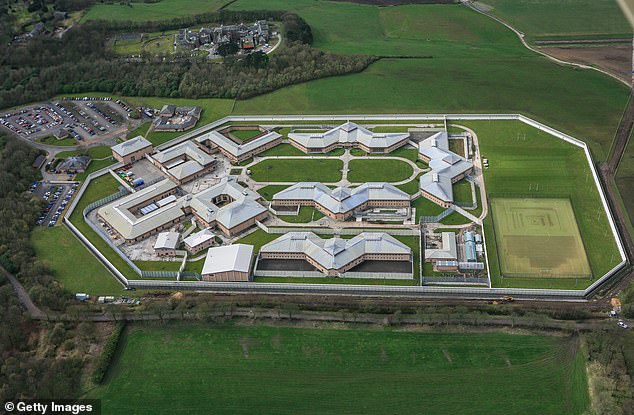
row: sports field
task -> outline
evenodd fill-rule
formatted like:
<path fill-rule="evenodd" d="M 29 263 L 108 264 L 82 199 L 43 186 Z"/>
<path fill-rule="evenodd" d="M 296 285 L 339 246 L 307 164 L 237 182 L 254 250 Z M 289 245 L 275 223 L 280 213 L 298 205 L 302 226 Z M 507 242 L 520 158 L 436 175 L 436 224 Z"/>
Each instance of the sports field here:
<path fill-rule="evenodd" d="M 491 200 L 496 241 L 502 274 L 506 277 L 569 278 L 590 278 L 592 274 L 570 201 L 566 199 L 535 198 L 533 199 L 521 198 L 514 199 L 496 198 Z"/>
<path fill-rule="evenodd" d="M 410 165 L 400 160 L 375 158 L 369 159 L 356 159 L 349 162 L 348 180 L 354 183 L 377 182 L 397 182 L 405 180 L 412 176 L 414 172 Z"/>
<path fill-rule="evenodd" d="M 517 121 L 470 121 L 460 123 L 473 129 L 477 134 L 482 157 L 489 159 L 489 168 L 483 171 L 488 199 L 501 198 L 565 198 L 570 200 L 593 275 L 592 281 L 603 275 L 619 263 L 621 259 L 586 158 L 582 149 L 558 139 L 546 133 Z M 551 278 L 500 278 L 502 273 L 499 267 L 495 238 L 489 237 L 493 232 L 493 216 L 490 211 L 484 221 L 492 284 L 496 287 L 583 289 L 591 283 L 591 279 Z"/>
<path fill-rule="evenodd" d="M 267 159 L 250 167 L 252 179 L 259 182 L 295 182 L 308 181 L 331 182 L 338 182 L 341 178 L 341 170 L 343 167 L 343 161 L 336 159 Z"/>
<path fill-rule="evenodd" d="M 489 415 L 504 414 L 581 414 L 589 404 L 583 354 L 575 351 L 570 340 L 557 337 L 487 333 L 406 332 L 362 329 L 346 330 L 227 325 L 215 326 L 177 324 L 166 326 L 134 324 L 122 338 L 123 349 L 111 369 L 106 384 L 90 392 L 88 396 L 101 399 L 104 413 L 173 414 L 385 414 L 415 413 L 431 415 L 464 413 Z"/>

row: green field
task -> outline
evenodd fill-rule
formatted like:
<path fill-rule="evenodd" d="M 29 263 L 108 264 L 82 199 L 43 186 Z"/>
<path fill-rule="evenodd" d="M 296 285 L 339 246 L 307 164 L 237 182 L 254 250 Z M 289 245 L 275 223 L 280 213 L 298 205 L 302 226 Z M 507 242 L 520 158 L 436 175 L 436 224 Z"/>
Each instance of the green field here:
<path fill-rule="evenodd" d="M 64 138 L 59 140 L 53 136 L 45 136 L 36 140 L 40 143 L 47 145 L 64 147 L 73 146 L 77 145 L 78 143 L 74 138 L 70 137 Z"/>
<path fill-rule="evenodd" d="M 534 199 L 515 199 L 493 198 L 491 202 L 496 240 L 501 273 L 506 277 L 561 278 L 590 278 L 591 272 L 571 204 L 568 199 L 550 199 L 546 198 Z"/>
<path fill-rule="evenodd" d="M 634 189 L 634 145 L 631 135 L 623 156 L 619 164 L 619 166 L 615 176 L 615 181 L 623 203 L 624 209 L 629 216 L 630 225 L 634 223 L 634 191 L 631 190 Z M 634 232 L 630 226 L 630 233 L 634 236 Z"/>
<path fill-rule="evenodd" d="M 163 20 L 215 11 L 230 1 L 227 0 L 161 0 L 153 3 L 136 2 L 132 2 L 128 4 L 119 3 L 105 4 L 96 4 L 90 7 L 82 19 L 82 22 L 93 20 L 134 21 Z"/>
<path fill-rule="evenodd" d="M 576 0 L 572 2 L 568 0 L 485 0 L 483 3 L 494 8 L 490 11 L 531 37 L 538 37 L 549 38 L 554 35 L 560 37 L 564 35 L 577 39 L 579 35 L 626 35 L 631 34 L 631 28 L 615 0 Z"/>
<path fill-rule="evenodd" d="M 395 330 L 345 329 L 318 329 L 228 325 L 216 326 L 173 324 L 168 326 L 132 324 L 122 336 L 123 348 L 114 362 L 105 384 L 90 391 L 86 397 L 102 399 L 103 413 L 169 414 L 394 414 L 398 413 L 451 414 L 465 413 L 467 407 L 470 414 L 581 414 L 589 404 L 583 354 L 575 351 L 572 340 L 555 337 L 493 333 L 404 332 Z"/>
<path fill-rule="evenodd" d="M 60 282 L 64 288 L 72 293 L 83 292 L 93 295 L 114 295 L 123 293 L 123 288 L 97 258 L 90 253 L 76 237 L 64 226 L 49 227 L 39 227 L 33 230 L 30 241 L 38 259 L 42 261 L 48 266 L 56 280 Z"/>
<path fill-rule="evenodd" d="M 231 135 L 237 138 L 242 142 L 245 143 L 249 141 L 262 134 L 261 130 L 255 129 L 248 129 L 246 130 L 234 130 L 230 132 Z"/>
<path fill-rule="evenodd" d="M 338 182 L 341 178 L 341 172 L 343 165 L 343 161 L 336 159 L 268 159 L 258 163 L 250 167 L 252 179 L 259 182 L 299 182 L 306 181 L 329 182 Z"/>
<path fill-rule="evenodd" d="M 107 146 L 95 146 L 82 150 L 66 151 L 57 153 L 56 158 L 67 158 L 72 156 L 76 156 L 81 154 L 85 154 L 89 156 L 93 159 L 103 159 L 107 158 L 112 157 L 111 147 Z"/>
<path fill-rule="evenodd" d="M 113 40 L 113 44 L 112 48 L 115 53 L 126 56 L 131 55 L 138 55 L 143 52 L 148 54 L 159 55 L 171 55 L 174 51 L 174 35 L 177 31 L 165 31 L 167 32 L 146 33 L 143 38 L 119 40 Z"/>
<path fill-rule="evenodd" d="M 377 182 L 397 182 L 405 180 L 412 176 L 414 172 L 412 167 L 408 164 L 402 161 L 390 159 L 355 159 L 350 161 L 349 165 L 348 180 L 354 183 Z"/>
<path fill-rule="evenodd" d="M 276 193 L 277 193 L 289 187 L 288 185 L 269 185 L 259 189 L 257 192 L 266 200 L 270 201 Z"/>
<path fill-rule="evenodd" d="M 340 2 L 320 2 L 312 0 L 238 0 L 229 7 L 235 9 L 273 8 L 295 10 L 310 23 L 315 35 L 315 47 L 334 52 L 356 54 L 434 56 L 430 59 L 382 59 L 361 73 L 313 81 L 289 87 L 245 101 L 237 101 L 234 113 L 239 114 L 386 113 L 392 112 L 411 113 L 464 112 L 491 113 L 521 113 L 538 119 L 587 141 L 598 159 L 605 157 L 627 99 L 627 88 L 611 78 L 593 71 L 576 69 L 557 65 L 525 49 L 515 35 L 501 24 L 459 5 L 413 5 L 381 8 Z"/>
<path fill-rule="evenodd" d="M 488 200 L 494 197 L 515 198 L 569 198 L 575 215 L 593 274 L 593 280 L 603 275 L 621 261 L 614 240 L 586 159 L 582 149 L 522 123 L 514 121 L 479 121 L 462 123 L 475 131 L 478 136 L 482 157 L 489 159 L 489 167 L 484 172 Z M 520 287 L 582 289 L 589 285 L 590 280 L 561 279 L 501 278 L 494 239 L 492 218 L 489 214 L 484 221 L 492 283 L 497 287 Z"/>

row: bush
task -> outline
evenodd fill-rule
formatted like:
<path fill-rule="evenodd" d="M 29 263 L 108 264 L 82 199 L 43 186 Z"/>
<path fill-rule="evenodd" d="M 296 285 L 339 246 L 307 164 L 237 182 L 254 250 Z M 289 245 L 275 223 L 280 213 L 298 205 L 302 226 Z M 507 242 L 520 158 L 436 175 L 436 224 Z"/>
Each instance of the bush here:
<path fill-rule="evenodd" d="M 117 322 L 117 323 L 113 332 L 107 341 L 100 357 L 95 367 L 93 374 L 93 382 L 100 385 L 104 380 L 111 363 L 116 353 L 120 337 L 125 327 L 125 321 Z"/>

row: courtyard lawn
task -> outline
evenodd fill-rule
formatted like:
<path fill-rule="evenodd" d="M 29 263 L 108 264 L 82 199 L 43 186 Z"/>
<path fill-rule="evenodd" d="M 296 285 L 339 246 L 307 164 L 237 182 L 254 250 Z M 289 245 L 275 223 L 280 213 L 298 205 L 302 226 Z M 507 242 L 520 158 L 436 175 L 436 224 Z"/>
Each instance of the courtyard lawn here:
<path fill-rule="evenodd" d="M 257 192 L 267 201 L 271 201 L 274 195 L 279 192 L 289 187 L 290 186 L 284 185 L 269 185 L 259 189 Z"/>
<path fill-rule="evenodd" d="M 83 244 L 64 226 L 56 226 L 51 228 L 45 227 L 37 227 L 32 231 L 30 241 L 38 259 L 48 266 L 56 280 L 60 282 L 64 288 L 72 293 L 84 292 L 93 295 L 115 295 L 123 293 L 123 287 L 95 256 L 85 248 Z"/>
<path fill-rule="evenodd" d="M 180 269 L 181 261 L 134 261 L 135 265 L 136 265 L 141 269 L 145 271 L 172 271 L 176 272 Z"/>
<path fill-rule="evenodd" d="M 249 141 L 263 133 L 260 130 L 256 129 L 250 129 L 248 130 L 234 130 L 229 133 L 234 136 L 244 143 Z"/>
<path fill-rule="evenodd" d="M 330 182 L 338 182 L 341 178 L 341 171 L 343 167 L 343 161 L 336 159 L 271 159 L 265 160 L 250 167 L 252 179 L 259 182 L 298 182 L 307 181 Z"/>
<path fill-rule="evenodd" d="M 307 156 L 303 152 L 290 144 L 282 143 L 259 154 L 258 156 L 262 157 L 271 156 Z"/>
<path fill-rule="evenodd" d="M 278 218 L 288 223 L 306 223 L 318 220 L 325 216 L 324 214 L 312 207 L 306 206 L 302 206 L 299 211 L 299 215 L 290 215 L 278 216 Z"/>
<path fill-rule="evenodd" d="M 269 234 L 264 231 L 260 229 L 257 230 L 244 237 L 243 237 L 233 243 L 239 243 L 246 244 L 254 246 L 254 255 L 257 255 L 262 246 L 278 238 L 281 235 Z"/>
<path fill-rule="evenodd" d="M 350 161 L 349 165 L 348 180 L 354 183 L 377 182 L 397 182 L 405 180 L 412 176 L 414 172 L 413 168 L 408 164 L 402 161 L 390 159 L 380 159 L 355 159 Z"/>
<path fill-rule="evenodd" d="M 228 0 L 162 0 L 155 2 L 139 2 L 121 3 L 95 4 L 89 7 L 86 13 L 82 19 L 82 22 L 93 20 L 126 21 L 150 21 L 170 19 L 215 11 L 228 3 Z"/>
<path fill-rule="evenodd" d="M 404 184 L 398 185 L 396 187 L 403 191 L 407 192 L 408 194 L 413 195 L 419 192 L 420 190 L 420 185 L 419 181 L 420 175 L 413 180 L 412 180 Z"/>
<path fill-rule="evenodd" d="M 458 182 L 452 185 L 453 189 L 454 201 L 459 203 L 470 204 L 473 202 L 472 194 L 472 190 L 471 183 L 465 179 L 463 179 Z"/>
<path fill-rule="evenodd" d="M 493 286 L 500 287 L 568 288 L 582 289 L 620 262 L 617 247 L 613 237 L 586 159 L 582 149 L 563 141 L 522 123 L 514 121 L 464 122 L 478 134 L 481 154 L 489 160 L 489 169 L 483 171 L 489 200 L 493 197 L 518 198 L 569 198 L 571 202 L 592 271 L 593 278 L 582 280 L 532 279 L 500 278 L 500 274 L 493 231 L 491 215 L 487 216 L 484 223 Z"/>
<path fill-rule="evenodd" d="M 421 216 L 434 216 L 438 215 L 447 209 L 439 205 L 422 196 L 420 196 L 411 202 L 411 207 L 416 209 L 416 222 L 418 223 Z"/>
<path fill-rule="evenodd" d="M 199 324 L 135 324 L 128 326 L 121 340 L 121 350 L 114 361 L 105 384 L 90 391 L 86 397 L 101 399 L 104 413 L 154 414 L 158 412 L 177 414 L 337 414 L 360 413 L 369 414 L 406 413 L 444 414 L 462 413 L 467 406 L 473 414 L 533 413 L 542 415 L 581 414 L 586 410 L 589 402 L 582 350 L 574 347 L 574 342 L 567 338 L 499 333 L 460 333 L 426 332 L 368 329 L 295 328 L 229 324 L 212 326 Z M 426 393 L 419 392 L 422 384 Z"/>

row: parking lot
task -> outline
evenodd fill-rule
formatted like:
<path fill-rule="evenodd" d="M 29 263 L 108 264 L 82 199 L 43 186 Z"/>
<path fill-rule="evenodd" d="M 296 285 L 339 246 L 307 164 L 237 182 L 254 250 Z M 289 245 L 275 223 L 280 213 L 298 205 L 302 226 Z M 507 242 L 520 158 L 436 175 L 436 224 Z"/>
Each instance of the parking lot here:
<path fill-rule="evenodd" d="M 36 140 L 46 137 L 55 136 L 60 139 L 70 137 L 78 141 L 96 139 L 107 135 L 112 136 L 124 131 L 129 121 L 128 115 L 133 109 L 120 101 L 113 101 L 109 98 L 98 99 L 94 98 L 73 98 L 25 107 L 0 114 L 0 126 L 21 137 Z M 46 144 L 55 144 L 55 139 L 49 139 Z"/>
<path fill-rule="evenodd" d="M 70 202 L 78 187 L 77 183 L 50 184 L 45 182 L 35 182 L 31 185 L 30 192 L 42 198 L 45 202 L 42 212 L 36 221 L 36 225 L 54 227 L 60 219 L 67 206 Z"/>

